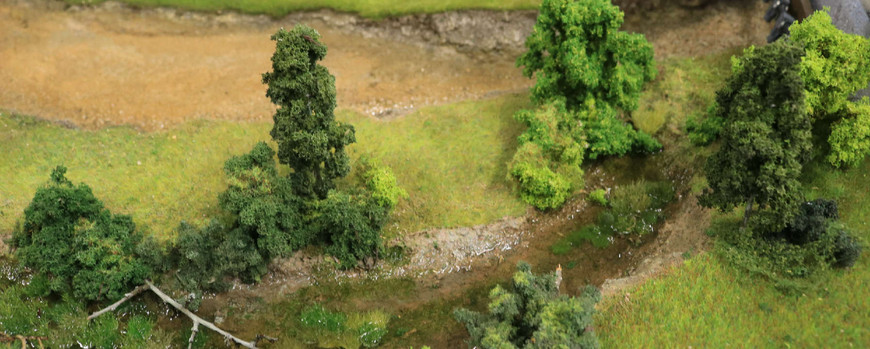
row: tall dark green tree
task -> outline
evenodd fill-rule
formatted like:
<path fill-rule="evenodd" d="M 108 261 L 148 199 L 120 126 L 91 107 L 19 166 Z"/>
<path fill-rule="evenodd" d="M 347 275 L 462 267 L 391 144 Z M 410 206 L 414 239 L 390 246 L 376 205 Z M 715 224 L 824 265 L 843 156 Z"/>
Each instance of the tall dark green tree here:
<path fill-rule="evenodd" d="M 272 57 L 272 71 L 263 74 L 263 82 L 269 85 L 266 94 L 279 108 L 274 116 L 274 126 L 270 134 L 278 144 L 278 158 L 281 163 L 289 165 L 293 170 L 291 176 L 298 194 L 308 197 L 326 198 L 328 191 L 334 187 L 333 180 L 347 175 L 350 170 L 349 159 L 345 151 L 346 146 L 355 142 L 354 127 L 335 121 L 334 112 L 336 105 L 335 79 L 324 66 L 318 64 L 326 55 L 327 47 L 319 42 L 320 36 L 318 32 L 304 25 L 298 25 L 289 31 L 281 29 L 270 38 L 276 42 L 276 50 Z"/>
<path fill-rule="evenodd" d="M 778 41 L 773 44 L 758 48 L 749 48 L 744 52 L 744 56 L 734 61 L 732 74 L 724 88 L 717 93 L 718 114 L 726 120 L 721 132 L 722 140 L 721 148 L 709 158 L 705 168 L 710 187 L 699 198 L 702 205 L 727 211 L 739 205 L 746 204 L 744 226 L 753 211 L 753 205 L 766 210 L 764 225 L 770 230 L 779 230 L 792 220 L 801 202 L 799 177 L 804 163 L 808 160 L 811 153 L 811 121 L 805 105 L 804 87 L 800 74 L 800 63 L 804 53 L 800 47 L 786 41 Z"/>

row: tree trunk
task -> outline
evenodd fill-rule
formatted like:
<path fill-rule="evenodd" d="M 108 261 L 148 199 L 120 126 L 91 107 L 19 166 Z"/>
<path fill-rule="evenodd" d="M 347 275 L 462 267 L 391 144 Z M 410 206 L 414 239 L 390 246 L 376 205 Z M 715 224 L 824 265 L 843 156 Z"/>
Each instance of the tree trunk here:
<path fill-rule="evenodd" d="M 744 215 L 742 226 L 744 228 L 746 227 L 751 213 L 754 200 L 754 195 L 748 199 L 747 204 Z"/>

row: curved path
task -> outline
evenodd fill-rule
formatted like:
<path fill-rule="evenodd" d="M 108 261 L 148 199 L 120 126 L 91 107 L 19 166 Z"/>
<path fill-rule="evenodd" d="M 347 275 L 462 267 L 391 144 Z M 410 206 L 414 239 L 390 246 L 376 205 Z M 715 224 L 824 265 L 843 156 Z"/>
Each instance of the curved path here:
<path fill-rule="evenodd" d="M 110 2 L 95 8 L 66 8 L 60 2 L 4 0 L 0 2 L 0 108 L 91 129 L 114 125 L 130 125 L 146 131 L 163 129 L 191 119 L 208 118 L 228 120 L 269 120 L 275 108 L 265 97 L 260 75 L 270 69 L 270 56 L 275 47 L 268 37 L 278 28 L 305 23 L 317 29 L 330 50 L 324 63 L 336 77 L 339 106 L 374 116 L 393 117 L 418 106 L 480 98 L 498 92 L 524 90 L 531 84 L 513 64 L 534 19 L 533 13 L 474 12 L 411 16 L 375 22 L 328 11 L 296 14 L 277 21 L 266 17 L 229 14 L 215 15 L 179 12 L 169 9 L 136 10 Z M 678 7 L 627 16 L 626 29 L 644 33 L 655 46 L 657 57 L 690 56 L 763 42 L 769 26 L 759 19 L 765 5 L 755 0 L 723 1 L 695 11 Z M 487 54 L 474 50 L 475 44 L 490 50 Z"/>

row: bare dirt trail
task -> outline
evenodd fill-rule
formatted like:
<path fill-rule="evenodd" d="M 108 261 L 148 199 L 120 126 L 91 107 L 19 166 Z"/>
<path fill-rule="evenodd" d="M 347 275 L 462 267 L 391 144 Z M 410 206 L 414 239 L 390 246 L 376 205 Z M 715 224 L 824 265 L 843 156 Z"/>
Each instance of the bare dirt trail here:
<path fill-rule="evenodd" d="M 478 60 L 451 50 L 428 48 L 376 38 L 369 38 L 335 29 L 316 19 L 275 21 L 251 16 L 216 17 L 210 21 L 198 21 L 170 12 L 101 8 L 72 12 L 36 5 L 0 4 L 0 79 L 4 85 L 0 92 L 0 108 L 90 128 L 124 124 L 147 130 L 156 130 L 192 119 L 258 120 L 270 118 L 275 108 L 266 97 L 259 75 L 269 70 L 274 44 L 269 38 L 280 26 L 291 27 L 299 21 L 318 29 L 330 50 L 324 63 L 336 77 L 339 105 L 371 115 L 429 104 L 477 98 L 493 91 L 515 91 L 527 88 L 530 83 L 514 66 L 512 57 L 483 63 Z"/>
<path fill-rule="evenodd" d="M 502 13 L 481 11 L 409 16 L 375 21 L 329 11 L 294 14 L 278 21 L 262 16 L 187 13 L 168 9 L 139 10 L 112 3 L 90 8 L 68 8 L 60 2 L 43 0 L 31 1 L 1 0 L 0 9 L 0 108 L 91 129 L 115 125 L 131 125 L 145 131 L 157 130 L 194 119 L 268 120 L 275 108 L 264 96 L 265 87 L 260 81 L 260 74 L 270 69 L 270 57 L 274 47 L 268 37 L 278 28 L 305 23 L 319 30 L 330 51 L 324 63 L 336 77 L 339 106 L 371 115 L 391 117 L 420 106 L 480 98 L 499 92 L 523 90 L 531 84 L 513 64 L 534 21 L 534 11 Z M 652 41 L 658 58 L 696 55 L 763 42 L 769 26 L 760 19 L 765 5 L 754 0 L 722 1 L 695 10 L 667 3 L 656 11 L 636 10 L 626 16 L 626 29 L 643 33 Z"/>

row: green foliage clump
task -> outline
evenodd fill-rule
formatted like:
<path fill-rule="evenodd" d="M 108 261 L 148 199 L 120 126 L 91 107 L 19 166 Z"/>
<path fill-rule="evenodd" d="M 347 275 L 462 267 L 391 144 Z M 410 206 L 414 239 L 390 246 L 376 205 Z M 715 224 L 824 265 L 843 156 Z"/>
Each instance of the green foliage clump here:
<path fill-rule="evenodd" d="M 608 204 L 607 195 L 607 191 L 602 188 L 594 190 L 589 193 L 587 198 L 590 202 L 606 207 Z"/>
<path fill-rule="evenodd" d="M 582 162 L 585 143 L 579 120 L 575 119 L 573 114 L 566 110 L 563 103 L 553 102 L 544 105 L 533 111 L 525 110 L 518 112 L 514 117 L 529 127 L 518 139 L 520 146 L 510 165 L 509 175 L 519 183 L 521 197 L 525 202 L 543 210 L 558 207 L 562 204 L 570 193 L 583 186 L 582 171 L 579 166 Z"/>
<path fill-rule="evenodd" d="M 673 185 L 667 182 L 649 182 L 641 180 L 624 186 L 618 187 L 612 190 L 610 203 L 611 209 L 602 213 L 599 217 L 597 223 L 601 230 L 611 233 L 644 235 L 653 232 L 653 227 L 662 217 L 662 209 L 673 200 L 675 193 Z"/>
<path fill-rule="evenodd" d="M 806 87 L 806 106 L 809 112 L 817 118 L 833 115 L 846 107 L 849 98 L 857 91 L 866 87 L 870 81 L 870 40 L 857 35 L 844 33 L 836 27 L 827 11 L 818 11 L 809 17 L 789 27 L 790 40 L 804 48 L 805 56 L 800 63 L 800 72 Z"/>
<path fill-rule="evenodd" d="M 389 209 L 379 205 L 377 200 L 367 193 L 362 193 L 354 195 L 336 191 L 331 191 L 327 198 L 318 202 L 317 207 L 317 217 L 313 222 L 326 245 L 326 251 L 340 260 L 341 267 L 346 268 L 356 266 L 359 261 L 367 257 L 378 257 L 382 246 L 382 242 L 380 232 L 388 217 Z"/>
<path fill-rule="evenodd" d="M 222 208 L 238 216 L 238 226 L 254 240 L 259 251 L 266 259 L 283 256 L 311 242 L 312 236 L 304 224 L 304 200 L 297 196 L 294 191 L 295 183 L 290 178 L 279 176 L 275 167 L 274 152 L 265 142 L 259 142 L 250 153 L 228 159 L 224 168 L 228 178 L 228 189 L 218 197 Z"/>
<path fill-rule="evenodd" d="M 400 198 L 408 198 L 408 193 L 398 185 L 397 180 L 392 170 L 388 167 L 381 166 L 375 161 L 364 158 L 360 160 L 361 181 L 364 187 L 370 192 L 372 197 L 379 206 L 390 209 L 394 207 L 398 204 Z"/>
<path fill-rule="evenodd" d="M 37 190 L 31 203 L 26 209 L 23 225 L 14 231 L 10 244 L 17 248 L 16 255 L 23 265 L 33 269 L 37 280 L 44 280 L 47 292 L 71 293 L 79 299 L 92 300 L 113 300 L 121 298 L 128 290 L 139 284 L 151 274 L 151 268 L 137 256 L 136 250 L 144 251 L 148 248 L 139 248 L 144 239 L 141 233 L 137 232 L 130 216 L 113 214 L 105 209 L 86 184 L 74 185 L 65 176 L 66 168 L 59 166 L 52 173 L 50 182 Z"/>
<path fill-rule="evenodd" d="M 827 160 L 835 166 L 856 166 L 870 151 L 870 108 L 867 101 L 857 103 L 849 100 L 857 91 L 866 87 L 870 81 L 870 40 L 860 36 L 844 33 L 833 25 L 830 15 L 825 11 L 817 11 L 810 17 L 790 27 L 790 40 L 803 47 L 806 53 L 800 65 L 800 73 L 805 85 L 807 109 L 816 122 L 826 119 L 835 121 L 828 139 L 831 150 Z"/>
<path fill-rule="evenodd" d="M 587 286 L 580 297 L 571 297 L 560 295 L 556 283 L 557 275 L 553 273 L 542 275 L 532 274 L 530 265 L 524 262 L 520 262 L 512 280 L 512 291 L 497 285 L 489 294 L 490 302 L 488 306 L 489 313 L 484 314 L 464 309 L 454 310 L 454 317 L 465 325 L 470 335 L 469 346 L 486 349 L 503 348 L 598 348 L 597 338 L 591 328 L 595 305 L 600 299 L 600 293 L 593 287 Z"/>
<path fill-rule="evenodd" d="M 605 104 L 588 103 L 586 109 L 579 111 L 579 119 L 583 124 L 589 146 L 587 150 L 587 157 L 591 159 L 607 156 L 622 156 L 631 152 L 642 153 L 650 153 L 661 149 L 662 145 L 649 134 L 635 129 L 618 118 L 615 111 Z"/>
<path fill-rule="evenodd" d="M 198 227 L 194 225 L 182 222 L 178 229 L 178 234 L 172 254 L 175 263 L 178 268 L 176 272 L 183 288 L 194 291 L 204 290 L 211 291 L 224 291 L 231 285 L 227 277 L 240 277 L 243 281 L 250 282 L 257 281 L 267 270 L 268 259 L 263 256 L 256 246 L 256 241 L 242 229 L 238 228 L 229 230 L 216 220 L 203 227 Z"/>
<path fill-rule="evenodd" d="M 746 218 L 750 216 L 753 203 L 771 213 L 761 216 L 771 231 L 781 229 L 795 214 L 801 201 L 799 177 L 804 163 L 808 160 L 811 153 L 811 121 L 806 112 L 804 101 L 804 86 L 799 73 L 799 65 L 804 50 L 783 40 L 763 47 L 746 49 L 743 57 L 733 60 L 733 73 L 724 88 L 717 93 L 718 114 L 726 120 L 721 132 L 722 146 L 707 162 L 705 166 L 709 187 L 699 198 L 700 203 L 707 207 L 716 207 L 726 212 L 740 204 L 747 203 Z"/>
<path fill-rule="evenodd" d="M 644 83 L 654 79 L 657 72 L 653 59 L 653 46 L 640 34 L 634 34 L 619 30 L 623 23 L 624 14 L 608 0 L 544 0 L 541 4 L 538 17 L 533 31 L 526 40 L 528 51 L 518 58 L 517 65 L 524 66 L 523 73 L 529 77 L 536 75 L 537 81 L 532 90 L 532 98 L 540 103 L 563 97 L 569 109 L 575 109 L 592 99 L 626 111 L 637 110 L 637 101 Z"/>
<path fill-rule="evenodd" d="M 534 167 L 527 163 L 520 163 L 512 167 L 510 174 L 519 183 L 520 191 L 520 195 L 523 201 L 532 205 L 542 210 L 556 208 L 560 206 L 567 198 L 570 193 L 570 185 L 564 178 L 545 167 Z"/>
<path fill-rule="evenodd" d="M 846 166 L 853 167 L 859 165 L 870 152 L 870 101 L 865 97 L 861 102 L 849 102 L 845 108 L 839 112 L 842 116 L 837 118 L 840 119 L 832 125 L 830 134 L 828 141 L 831 148 L 827 160 L 835 166 L 839 167 Z"/>
<path fill-rule="evenodd" d="M 379 345 L 383 337 L 387 332 L 386 328 L 389 321 L 389 315 L 380 311 L 373 311 L 365 313 L 354 313 L 349 316 L 343 313 L 330 311 L 318 303 L 304 309 L 299 320 L 306 329 L 306 339 L 316 342 L 319 347 L 326 348 L 339 347 L 349 349 L 356 349 L 361 347 L 372 348 Z"/>
<path fill-rule="evenodd" d="M 836 202 L 830 200 L 819 199 L 802 203 L 798 212 L 783 230 L 771 231 L 762 226 L 754 226 L 747 229 L 740 228 L 736 222 L 720 222 L 715 228 L 724 248 L 720 249 L 724 257 L 732 263 L 754 274 L 761 275 L 773 281 L 778 289 L 788 292 L 803 292 L 812 285 L 812 276 L 831 267 L 845 268 L 852 266 L 860 255 L 862 247 L 860 241 L 849 233 L 844 224 L 840 224 Z"/>
<path fill-rule="evenodd" d="M 319 42 L 320 34 L 312 28 L 302 25 L 298 25 L 289 31 L 281 29 L 271 37 L 276 43 L 276 50 L 272 57 L 272 71 L 263 74 L 263 83 L 269 84 L 266 95 L 279 107 L 274 116 L 274 126 L 270 134 L 278 144 L 278 158 L 282 164 L 287 164 L 295 171 L 291 174 L 297 194 L 306 197 L 325 198 L 329 190 L 334 188 L 334 179 L 346 176 L 350 170 L 349 159 L 345 151 L 346 146 L 355 142 L 354 127 L 336 121 L 334 115 L 336 104 L 335 79 L 324 66 L 318 64 L 326 55 L 327 47 Z"/>
<path fill-rule="evenodd" d="M 662 145 L 648 134 L 638 131 L 618 118 L 616 109 L 629 112 L 637 109 L 639 95 L 643 84 L 654 79 L 656 72 L 651 45 L 639 34 L 630 34 L 619 30 L 623 22 L 623 13 L 607 0 L 570 1 L 566 0 L 544 0 L 541 5 L 534 31 L 526 39 L 527 52 L 517 59 L 517 64 L 527 77 L 536 76 L 536 83 L 532 89 L 532 100 L 541 107 L 534 111 L 525 110 L 516 114 L 516 118 L 529 128 L 519 137 L 520 147 L 510 166 L 510 175 L 520 182 L 521 195 L 524 201 L 541 209 L 559 207 L 570 193 L 582 187 L 582 171 L 578 168 L 584 156 L 593 159 L 608 155 L 623 155 L 631 151 L 650 152 L 660 149 Z M 567 183 L 568 188 L 563 190 L 563 183 Z"/>
<path fill-rule="evenodd" d="M 704 118 L 697 115 L 690 115 L 686 122 L 686 128 L 690 142 L 694 145 L 699 146 L 709 145 L 718 138 L 721 131 L 725 123 L 725 118 L 717 114 L 716 109 L 716 104 L 709 107 Z"/>

